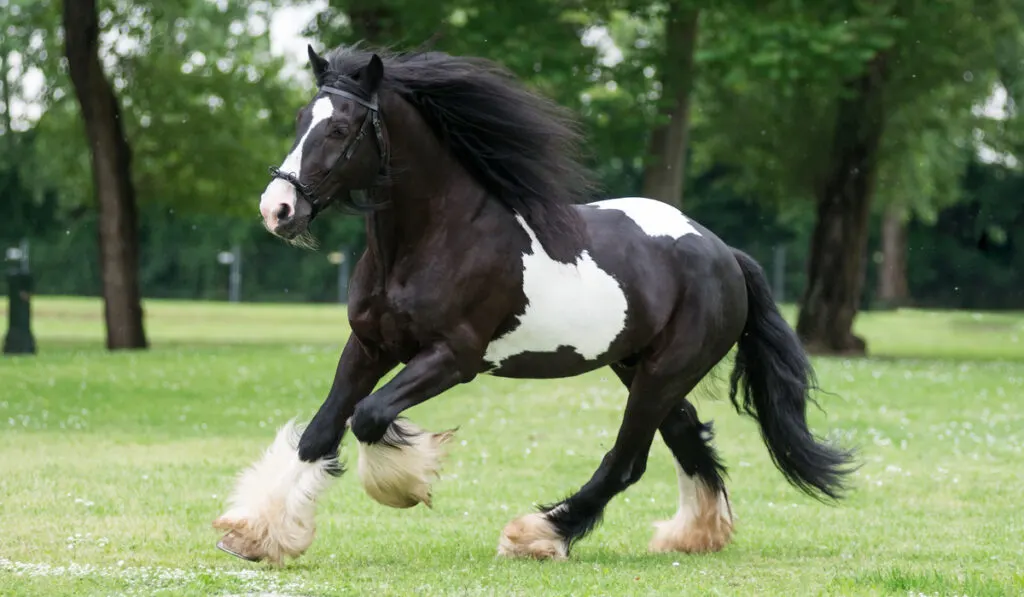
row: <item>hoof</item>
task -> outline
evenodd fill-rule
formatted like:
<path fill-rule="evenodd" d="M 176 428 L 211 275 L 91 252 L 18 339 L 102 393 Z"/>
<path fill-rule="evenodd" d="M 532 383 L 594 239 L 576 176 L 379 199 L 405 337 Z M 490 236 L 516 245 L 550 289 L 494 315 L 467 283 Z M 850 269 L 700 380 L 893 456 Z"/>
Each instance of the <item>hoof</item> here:
<path fill-rule="evenodd" d="M 298 558 L 306 551 L 312 542 L 316 529 L 302 526 L 301 522 L 293 520 L 285 522 L 291 528 L 259 518 L 240 519 L 228 514 L 214 521 L 212 526 L 216 529 L 226 532 L 216 545 L 218 549 L 245 560 L 253 562 L 266 561 L 275 566 L 281 565 L 287 557 Z"/>
<path fill-rule="evenodd" d="M 499 556 L 517 558 L 531 558 L 541 560 L 554 560 L 559 561 L 566 560 L 568 551 L 567 543 L 543 514 L 539 513 L 532 513 L 518 518 L 507 524 L 503 530 L 500 538 L 497 552 Z"/>
<path fill-rule="evenodd" d="M 266 560 L 275 565 L 281 564 L 286 557 L 298 558 L 310 547 L 315 535 L 316 500 L 326 489 L 338 469 L 336 459 L 324 459 L 313 462 L 300 461 L 297 452 L 298 431 L 292 421 L 280 429 L 274 441 L 261 458 L 240 475 L 230 497 L 228 511 L 213 522 L 213 528 L 226 532 L 216 546 L 221 550 L 249 561 Z"/>
<path fill-rule="evenodd" d="M 402 509 L 413 507 L 420 503 L 432 508 L 431 483 L 440 476 L 441 462 L 445 454 L 443 447 L 454 435 L 454 430 L 437 433 L 427 432 L 406 421 L 397 421 L 390 426 L 382 441 L 372 444 L 358 443 L 358 476 L 365 491 L 372 499 L 386 506 Z"/>
<path fill-rule="evenodd" d="M 728 498 L 722 493 L 717 494 L 700 486 L 696 494 L 696 504 L 687 504 L 688 508 L 681 508 L 673 519 L 653 523 L 656 529 L 648 550 L 655 553 L 678 552 L 695 554 L 721 551 L 730 541 L 733 533 L 733 519 Z"/>
<path fill-rule="evenodd" d="M 250 562 L 260 562 L 266 557 L 266 553 L 257 553 L 258 546 L 253 542 L 247 539 L 241 534 L 235 531 L 231 531 L 223 536 L 221 540 L 217 542 L 216 547 L 221 550 L 229 554 Z"/>

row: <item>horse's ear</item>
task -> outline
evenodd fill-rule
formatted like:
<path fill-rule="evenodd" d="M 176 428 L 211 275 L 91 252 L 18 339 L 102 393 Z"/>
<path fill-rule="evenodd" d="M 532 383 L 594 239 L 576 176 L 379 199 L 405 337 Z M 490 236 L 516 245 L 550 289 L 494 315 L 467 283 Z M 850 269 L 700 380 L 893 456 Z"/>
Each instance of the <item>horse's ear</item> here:
<path fill-rule="evenodd" d="M 315 80 L 318 86 L 323 85 L 324 79 L 329 68 L 329 64 L 327 60 L 318 55 L 311 45 L 308 44 L 307 47 L 310 64 L 312 68 Z"/>
<path fill-rule="evenodd" d="M 364 67 L 360 82 L 364 90 L 368 94 L 374 93 L 378 90 L 384 75 L 384 68 L 382 60 L 375 52 L 371 57 L 369 63 Z"/>

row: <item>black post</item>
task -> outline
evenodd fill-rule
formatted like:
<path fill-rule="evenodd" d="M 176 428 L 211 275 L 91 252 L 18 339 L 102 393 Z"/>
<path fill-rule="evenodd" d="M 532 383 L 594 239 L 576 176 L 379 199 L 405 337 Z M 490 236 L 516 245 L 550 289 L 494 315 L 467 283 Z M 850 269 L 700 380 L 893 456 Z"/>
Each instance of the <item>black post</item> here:
<path fill-rule="evenodd" d="M 3 354 L 36 354 L 36 344 L 31 329 L 31 316 L 30 301 L 32 289 L 32 278 L 27 266 L 27 245 L 15 253 L 18 259 L 12 260 L 7 274 L 8 290 L 8 330 L 4 339 Z"/>
<path fill-rule="evenodd" d="M 229 302 L 240 302 L 241 280 L 242 255 L 240 246 L 237 242 L 232 249 L 233 258 L 230 264 L 229 277 Z"/>

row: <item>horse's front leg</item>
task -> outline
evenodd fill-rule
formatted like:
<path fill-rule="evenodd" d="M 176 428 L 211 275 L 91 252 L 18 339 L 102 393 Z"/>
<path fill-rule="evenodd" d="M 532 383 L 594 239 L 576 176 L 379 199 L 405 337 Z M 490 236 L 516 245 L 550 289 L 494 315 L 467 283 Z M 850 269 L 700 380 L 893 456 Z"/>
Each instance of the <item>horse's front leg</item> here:
<path fill-rule="evenodd" d="M 376 384 L 398 362 L 384 355 L 367 353 L 353 334 L 343 349 L 329 393 L 315 416 L 300 436 L 294 421 L 290 421 L 280 429 L 274 441 L 259 461 L 242 473 L 230 498 L 228 510 L 213 523 L 214 527 L 228 532 L 217 545 L 223 550 L 251 561 L 267 560 L 279 565 L 285 556 L 298 557 L 309 547 L 314 538 L 316 501 L 332 480 L 343 471 L 336 455 L 345 429 L 345 423 L 354 411 L 356 404 L 370 393 Z"/>
<path fill-rule="evenodd" d="M 414 357 L 403 370 L 388 383 L 357 405 L 350 421 L 351 428 L 358 441 L 359 457 L 358 474 L 366 492 L 379 503 L 396 508 L 409 508 L 421 502 L 431 507 L 430 484 L 439 473 L 444 444 L 451 438 L 453 430 L 440 433 L 430 433 L 418 428 L 407 420 L 397 420 L 400 413 L 439 394 L 456 385 L 470 380 L 476 373 L 471 361 L 460 360 L 448 345 L 438 344 Z"/>

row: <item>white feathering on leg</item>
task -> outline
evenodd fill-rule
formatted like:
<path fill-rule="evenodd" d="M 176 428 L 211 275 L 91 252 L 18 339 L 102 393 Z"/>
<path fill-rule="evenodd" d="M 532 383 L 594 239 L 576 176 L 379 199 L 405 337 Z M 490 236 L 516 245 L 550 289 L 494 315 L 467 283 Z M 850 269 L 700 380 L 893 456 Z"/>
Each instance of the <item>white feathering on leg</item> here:
<path fill-rule="evenodd" d="M 329 471 L 336 470 L 339 466 L 336 458 L 324 458 L 311 463 L 299 459 L 297 446 L 301 431 L 293 419 L 280 428 L 273 442 L 258 461 L 242 472 L 228 501 L 229 509 L 212 524 L 216 528 L 229 531 L 223 542 L 230 543 L 230 551 L 248 559 L 266 559 L 279 564 L 285 556 L 298 557 L 311 545 L 315 532 L 316 500 L 328 487 L 334 478 Z"/>
<path fill-rule="evenodd" d="M 568 546 L 566 540 L 560 535 L 555 527 L 544 513 L 534 512 L 520 517 L 507 524 L 501 534 L 497 554 L 504 557 L 520 558 L 525 557 L 543 560 L 547 559 L 556 560 L 567 560 Z M 557 511 L 566 507 L 563 502 L 551 512 Z"/>
<path fill-rule="evenodd" d="M 454 435 L 455 429 L 439 433 L 430 433 L 406 421 L 395 421 L 387 430 L 381 442 L 370 444 L 358 442 L 358 476 L 367 494 L 376 501 L 387 506 L 397 508 L 410 508 L 421 502 L 431 507 L 431 483 L 440 473 L 442 459 L 444 455 L 443 445 Z"/>
<path fill-rule="evenodd" d="M 676 514 L 672 519 L 655 522 L 656 531 L 649 545 L 650 550 L 656 552 L 678 551 L 688 553 L 716 552 L 722 549 L 730 542 L 733 532 L 734 518 L 729 500 L 724 490 L 716 492 L 708 487 L 699 477 L 688 475 L 679 464 L 675 461 L 680 494 L 679 506 Z"/>

